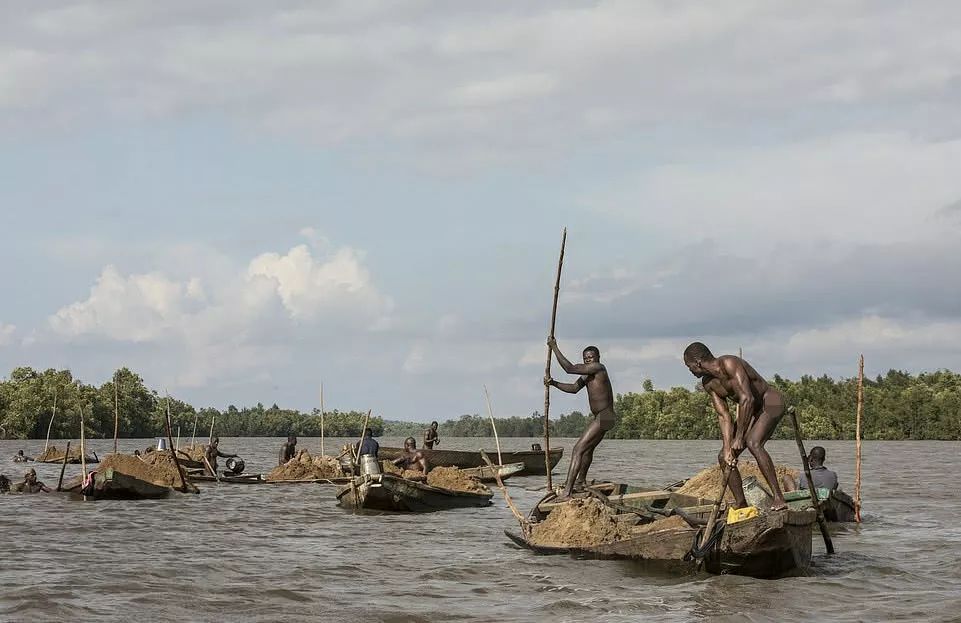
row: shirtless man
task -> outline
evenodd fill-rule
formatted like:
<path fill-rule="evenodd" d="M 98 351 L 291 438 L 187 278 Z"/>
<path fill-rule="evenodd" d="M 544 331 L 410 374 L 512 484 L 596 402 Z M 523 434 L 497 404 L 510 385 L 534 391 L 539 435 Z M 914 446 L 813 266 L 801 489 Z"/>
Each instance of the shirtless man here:
<path fill-rule="evenodd" d="M 735 462 L 746 447 L 754 457 L 773 495 L 772 511 L 786 508 L 773 461 L 763 446 L 771 436 L 785 411 L 784 397 L 767 383 L 754 368 L 741 358 L 731 355 L 715 357 L 703 343 L 694 342 L 685 349 L 683 356 L 685 364 L 695 376 L 701 378 L 703 387 L 710 397 L 718 416 L 722 439 L 722 449 L 718 456 L 720 466 L 731 465 L 731 471 L 728 484 L 735 499 L 735 508 L 748 506 L 742 488 L 742 479 Z M 738 404 L 737 419 L 733 421 L 726 401 L 729 397 Z"/>
<path fill-rule="evenodd" d="M 278 461 L 278 465 L 285 465 L 296 453 L 297 436 L 293 435 L 289 435 L 286 442 L 282 446 L 279 453 Z"/>
<path fill-rule="evenodd" d="M 432 449 L 434 445 L 439 443 L 438 430 L 437 432 L 438 424 L 436 421 L 432 421 L 428 429 L 425 430 L 424 437 L 424 446 L 428 449 Z"/>
<path fill-rule="evenodd" d="M 20 462 L 29 462 L 35 460 L 30 457 L 25 455 L 23 450 L 19 450 L 17 454 L 13 458 L 13 462 L 17 463 Z"/>
<path fill-rule="evenodd" d="M 227 458 L 235 458 L 239 455 L 233 454 L 226 454 L 219 451 L 219 437 L 214 437 L 205 450 L 205 457 L 209 467 L 212 472 L 210 475 L 216 475 L 218 465 L 217 460 L 218 457 Z"/>
<path fill-rule="evenodd" d="M 422 471 L 425 475 L 429 472 L 429 467 L 425 456 L 422 451 L 416 450 L 416 440 L 412 437 L 408 437 L 404 443 L 404 454 L 391 462 L 402 469 L 407 470 Z"/>
<path fill-rule="evenodd" d="M 572 364 L 559 350 L 555 340 L 552 336 L 547 342 L 558 362 L 566 373 L 582 375 L 573 383 L 560 383 L 548 376 L 544 378 L 544 383 L 567 393 L 576 393 L 586 386 L 591 411 L 595 417 L 588 425 L 573 448 L 568 476 L 561 498 L 567 498 L 571 496 L 575 486 L 586 486 L 587 474 L 592 462 L 594 451 L 605 435 L 615 425 L 614 398 L 610 380 L 605 366 L 600 363 L 600 352 L 596 346 L 588 346 L 582 352 L 583 364 Z"/>
<path fill-rule="evenodd" d="M 46 486 L 42 482 L 37 479 L 37 475 L 35 469 L 30 469 L 25 472 L 24 481 L 15 485 L 13 489 L 15 492 L 28 493 L 50 492 L 52 490 Z"/>

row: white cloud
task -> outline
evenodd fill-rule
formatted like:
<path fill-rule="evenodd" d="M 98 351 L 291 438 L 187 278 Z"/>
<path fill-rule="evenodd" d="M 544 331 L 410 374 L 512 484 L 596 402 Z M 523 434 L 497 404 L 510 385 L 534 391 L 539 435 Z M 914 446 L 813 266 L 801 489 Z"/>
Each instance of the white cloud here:
<path fill-rule="evenodd" d="M 13 325 L 0 322 L 0 346 L 5 346 L 12 343 L 13 338 L 17 327 Z"/>
<path fill-rule="evenodd" d="M 856 353 L 868 351 L 880 355 L 916 352 L 932 353 L 938 351 L 949 353 L 957 352 L 957 344 L 961 343 L 961 320 L 926 322 L 913 322 L 871 315 L 859 318 L 846 320 L 831 325 L 803 330 L 795 333 L 789 337 L 784 347 L 785 353 L 791 360 L 815 360 L 820 357 L 832 359 L 842 356 L 852 357 Z"/>

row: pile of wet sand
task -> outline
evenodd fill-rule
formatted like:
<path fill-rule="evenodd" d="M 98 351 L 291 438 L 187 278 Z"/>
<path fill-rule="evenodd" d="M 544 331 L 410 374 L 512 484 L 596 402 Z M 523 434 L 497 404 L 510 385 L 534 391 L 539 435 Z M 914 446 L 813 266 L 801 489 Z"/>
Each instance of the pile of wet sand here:
<path fill-rule="evenodd" d="M 711 500 L 716 499 L 720 485 L 721 470 L 718 464 L 701 471 L 686 482 L 677 492 L 682 494 Z M 753 475 L 766 489 L 768 486 L 756 463 L 748 461 L 742 462 L 738 461 L 738 469 L 743 480 Z M 799 471 L 786 465 L 776 465 L 776 471 L 778 479 L 783 489 L 784 477 L 789 476 L 796 482 Z M 733 501 L 733 496 L 729 488 L 725 492 L 725 501 Z"/>
<path fill-rule="evenodd" d="M 39 462 L 56 461 L 62 461 L 64 458 L 64 449 L 61 449 L 54 445 L 49 445 L 47 449 L 36 456 L 34 460 Z M 68 459 L 80 461 L 81 458 L 80 447 L 79 443 L 75 445 L 71 444 L 69 455 Z"/>
<path fill-rule="evenodd" d="M 462 471 L 455 467 L 438 467 L 431 469 L 427 476 L 427 484 L 434 487 L 462 492 L 488 494 L 491 493 L 490 489 L 476 478 L 467 475 Z"/>
<path fill-rule="evenodd" d="M 392 463 L 392 461 L 385 459 L 381 461 L 382 472 L 399 476 L 406 479 L 424 480 L 425 476 L 423 472 L 419 470 L 402 469 Z"/>
<path fill-rule="evenodd" d="M 670 517 L 664 518 L 648 523 L 632 527 L 632 533 L 635 535 L 656 533 L 671 530 L 690 529 L 689 524 L 681 517 L 677 515 L 673 515 Z"/>
<path fill-rule="evenodd" d="M 631 527 L 618 521 L 615 511 L 594 498 L 572 500 L 553 508 L 545 520 L 533 525 L 530 541 L 535 545 L 561 547 L 591 546 L 620 540 L 631 537 Z"/>
<path fill-rule="evenodd" d="M 181 487 L 182 483 L 179 473 L 168 453 L 158 453 L 157 455 L 166 454 L 169 460 L 165 461 L 157 459 L 151 464 L 135 456 L 120 454 L 111 454 L 106 456 L 97 467 L 97 471 L 102 471 L 111 468 L 116 471 L 160 486 Z"/>
<path fill-rule="evenodd" d="M 267 481 L 305 480 L 337 478 L 344 476 L 340 464 L 336 458 L 325 455 L 312 457 L 307 450 L 300 450 L 298 454 L 283 465 L 274 468 L 266 477 Z"/>

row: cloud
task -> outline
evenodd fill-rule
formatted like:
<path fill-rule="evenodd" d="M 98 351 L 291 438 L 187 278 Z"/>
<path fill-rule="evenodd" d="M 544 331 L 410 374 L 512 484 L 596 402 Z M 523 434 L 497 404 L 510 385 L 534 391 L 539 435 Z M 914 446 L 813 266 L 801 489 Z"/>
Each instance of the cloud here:
<path fill-rule="evenodd" d="M 266 253 L 253 258 L 245 269 L 224 280 L 217 269 L 211 274 L 178 279 L 158 272 L 124 275 L 113 265 L 105 267 L 86 299 L 64 306 L 49 318 L 47 341 L 65 340 L 92 344 L 99 340 L 146 345 L 164 349 L 172 360 L 178 360 L 179 381 L 192 386 L 216 378 L 223 378 L 289 357 L 291 344 L 322 340 L 327 345 L 349 342 L 351 335 L 384 328 L 390 321 L 393 303 L 375 287 L 368 270 L 362 264 L 362 253 L 346 247 L 334 250 L 327 256 L 316 260 L 305 245 L 297 245 L 284 254 Z"/>
<path fill-rule="evenodd" d="M 0 322 L 0 346 L 6 346 L 12 343 L 14 335 L 16 331 L 16 327 L 13 325 Z"/>

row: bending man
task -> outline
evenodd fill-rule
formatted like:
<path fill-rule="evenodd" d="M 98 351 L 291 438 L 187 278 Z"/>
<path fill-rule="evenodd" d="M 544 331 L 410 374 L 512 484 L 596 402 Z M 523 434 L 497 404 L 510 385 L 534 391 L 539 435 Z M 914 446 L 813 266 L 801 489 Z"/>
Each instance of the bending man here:
<path fill-rule="evenodd" d="M 576 486 L 586 486 L 587 474 L 592 462 L 594 451 L 605 435 L 615 424 L 614 400 L 612 388 L 606 367 L 600 363 L 600 352 L 596 346 L 588 346 L 582 352 L 583 364 L 573 364 L 560 352 L 554 338 L 549 338 L 548 343 L 561 367 L 569 374 L 577 374 L 582 375 L 573 383 L 560 383 L 549 377 L 545 377 L 544 382 L 567 393 L 576 393 L 587 386 L 589 405 L 594 418 L 588 425 L 573 448 L 567 480 L 561 498 L 570 497 Z"/>
<path fill-rule="evenodd" d="M 784 399 L 780 392 L 767 384 L 754 368 L 741 358 L 731 355 L 715 357 L 703 343 L 693 342 L 684 351 L 684 363 L 695 376 L 701 378 L 703 387 L 710 397 L 718 416 L 722 439 L 722 449 L 718 456 L 720 466 L 731 465 L 731 471 L 728 483 L 738 509 L 747 506 L 742 487 L 742 480 L 735 461 L 746 447 L 755 458 L 774 497 L 772 511 L 786 508 L 773 461 L 763 446 L 773 433 L 785 411 Z M 733 422 L 727 403 L 728 398 L 734 400 L 738 406 L 736 418 Z"/>

